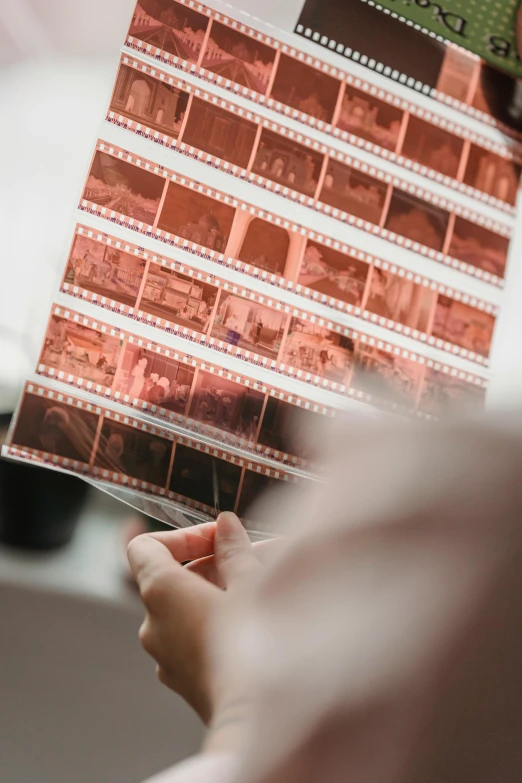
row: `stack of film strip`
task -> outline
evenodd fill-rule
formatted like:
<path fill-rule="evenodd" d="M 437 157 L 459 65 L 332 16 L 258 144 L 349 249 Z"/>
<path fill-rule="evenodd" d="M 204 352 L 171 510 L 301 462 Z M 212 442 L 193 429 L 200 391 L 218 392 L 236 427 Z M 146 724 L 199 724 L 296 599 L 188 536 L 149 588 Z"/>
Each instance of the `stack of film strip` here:
<path fill-rule="evenodd" d="M 287 34 L 214 0 L 205 5 L 194 0 L 140 0 L 135 8 L 110 101 L 71 229 L 60 287 L 56 295 L 36 372 L 28 381 L 4 451 L 10 457 L 80 474 L 154 517 L 176 525 L 196 524 L 224 510 L 236 510 L 252 533 L 262 536 L 269 526 L 255 502 L 268 486 L 319 479 L 304 433 L 321 418 L 359 414 L 433 418 L 484 404 L 492 338 L 500 306 L 522 163 L 522 145 L 513 134 L 507 135 L 485 108 L 471 108 L 478 83 L 472 56 L 450 44 L 438 90 L 431 92 L 328 47 L 320 48 L 308 27 Z M 448 85 L 467 99 L 450 98 Z"/>

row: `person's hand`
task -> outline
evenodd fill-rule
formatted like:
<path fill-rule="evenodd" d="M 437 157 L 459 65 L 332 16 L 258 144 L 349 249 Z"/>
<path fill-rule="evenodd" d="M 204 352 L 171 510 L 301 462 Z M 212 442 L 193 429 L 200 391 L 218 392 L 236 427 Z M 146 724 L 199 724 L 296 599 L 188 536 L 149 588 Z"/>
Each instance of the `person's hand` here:
<path fill-rule="evenodd" d="M 237 696 L 231 684 L 226 682 L 216 682 L 209 662 L 215 618 L 236 590 L 252 578 L 259 566 L 259 557 L 264 546 L 253 547 L 240 521 L 234 514 L 224 513 L 213 523 L 204 524 L 197 527 L 169 532 L 142 535 L 131 541 L 128 550 L 129 562 L 147 612 L 145 620 L 140 630 L 140 637 L 143 647 L 157 661 L 157 673 L 161 682 L 184 698 L 196 711 L 205 723 L 209 723 L 218 711 L 222 712 L 231 699 L 235 701 Z M 190 563 L 183 567 L 180 563 Z"/>

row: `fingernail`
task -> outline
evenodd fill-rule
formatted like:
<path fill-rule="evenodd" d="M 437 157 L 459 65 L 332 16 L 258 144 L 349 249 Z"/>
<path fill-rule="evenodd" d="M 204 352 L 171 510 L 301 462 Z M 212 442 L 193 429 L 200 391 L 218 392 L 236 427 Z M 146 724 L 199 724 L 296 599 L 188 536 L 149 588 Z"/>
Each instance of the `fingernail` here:
<path fill-rule="evenodd" d="M 238 517 L 232 512 L 222 512 L 217 519 L 217 529 L 220 535 L 225 536 L 233 536 L 238 534 L 241 523 Z"/>

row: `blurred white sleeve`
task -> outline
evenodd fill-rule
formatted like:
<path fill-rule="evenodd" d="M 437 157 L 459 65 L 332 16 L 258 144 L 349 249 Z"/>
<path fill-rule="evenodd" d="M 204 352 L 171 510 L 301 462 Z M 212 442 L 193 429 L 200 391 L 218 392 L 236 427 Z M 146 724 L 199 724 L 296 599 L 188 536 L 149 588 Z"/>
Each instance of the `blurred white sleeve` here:
<path fill-rule="evenodd" d="M 295 497 L 274 499 L 273 518 L 285 513 L 296 533 L 266 573 L 253 601 L 246 608 L 248 618 L 231 624 L 228 657 L 233 643 L 236 667 L 255 674 L 254 712 L 247 751 L 234 783 L 492 783 L 522 782 L 522 481 L 521 417 L 513 415 L 498 421 L 423 427 L 379 424 L 373 428 L 339 427 L 322 437 L 329 445 L 328 483 L 296 488 Z"/>

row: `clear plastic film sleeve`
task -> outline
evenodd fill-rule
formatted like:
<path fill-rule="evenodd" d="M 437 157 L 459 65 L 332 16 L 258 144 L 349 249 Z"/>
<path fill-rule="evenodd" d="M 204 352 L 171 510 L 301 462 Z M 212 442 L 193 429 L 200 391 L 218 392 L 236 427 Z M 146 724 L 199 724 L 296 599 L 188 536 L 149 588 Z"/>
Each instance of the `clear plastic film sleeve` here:
<path fill-rule="evenodd" d="M 485 404 L 494 329 L 502 306 L 504 281 L 516 219 L 516 199 L 522 163 L 521 139 L 482 95 L 481 61 L 447 40 L 423 77 L 387 65 L 388 48 L 368 37 L 368 45 L 380 46 L 379 60 L 318 32 L 338 14 L 337 2 L 324 3 L 320 15 L 310 1 L 280 28 L 219 3 L 139 0 L 126 35 L 111 97 L 72 221 L 63 266 L 37 365 L 28 379 L 3 452 L 6 456 L 78 474 L 149 516 L 176 527 L 199 523 L 225 510 L 236 511 L 255 535 L 267 533 L 265 521 L 250 518 L 256 499 L 273 485 L 322 480 L 307 432 L 336 417 L 397 415 L 432 419 Z M 428 35 L 405 25 L 401 33 L 431 40 Z"/>

